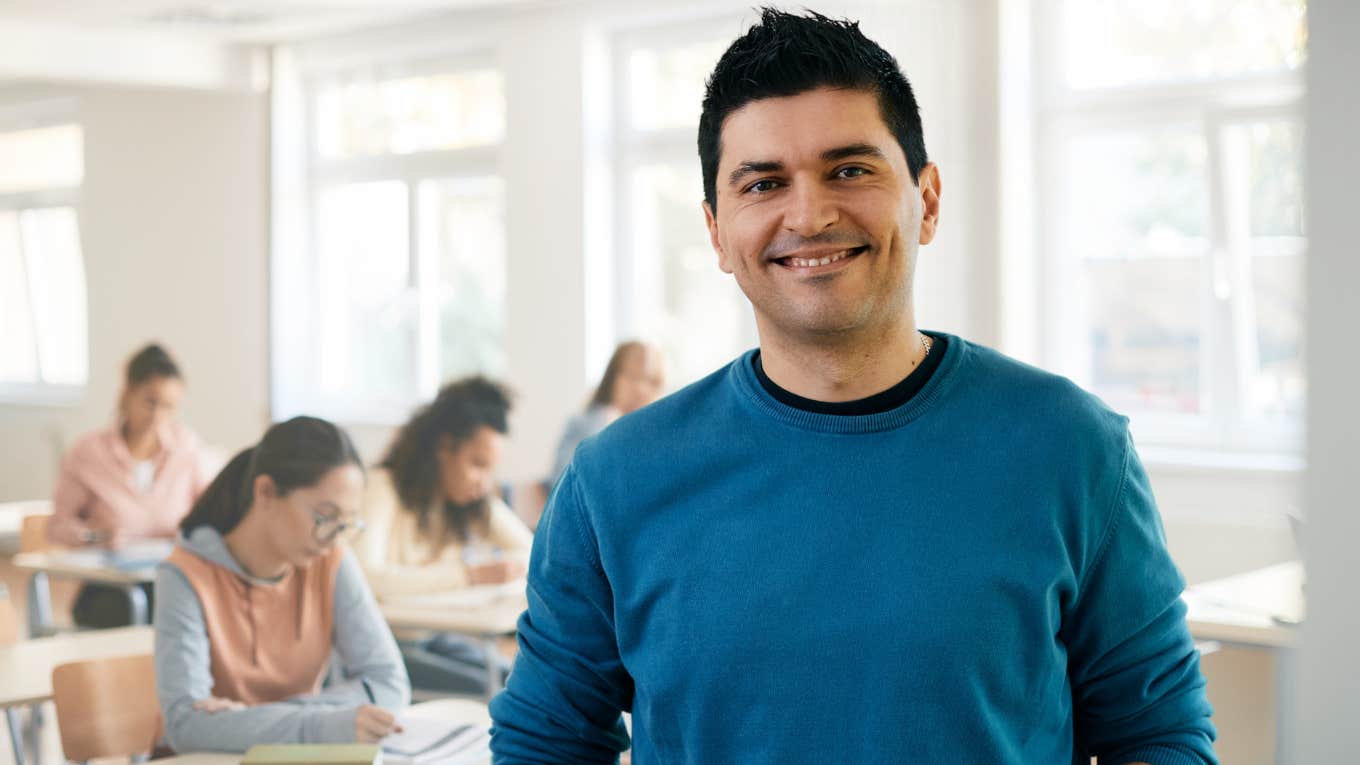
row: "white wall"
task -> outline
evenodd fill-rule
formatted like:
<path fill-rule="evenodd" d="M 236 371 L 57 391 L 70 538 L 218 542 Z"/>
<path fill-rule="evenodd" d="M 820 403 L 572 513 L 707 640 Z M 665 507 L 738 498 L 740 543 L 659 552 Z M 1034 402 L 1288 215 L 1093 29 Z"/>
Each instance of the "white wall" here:
<path fill-rule="evenodd" d="M 47 497 L 53 482 L 58 451 L 84 431 L 111 422 L 124 358 L 150 338 L 164 341 L 180 361 L 190 385 L 182 416 L 210 443 L 234 450 L 253 440 L 267 421 L 266 314 L 267 110 L 263 95 L 155 89 L 89 87 L 74 91 L 85 132 L 85 176 L 80 215 L 90 306 L 90 380 L 84 399 L 70 407 L 0 406 L 0 501 Z"/>
<path fill-rule="evenodd" d="M 1307 510 L 1309 523 L 1306 549 L 1308 616 L 1304 626 L 1297 697 L 1294 763 L 1355 762 L 1356 719 L 1360 711 L 1360 657 L 1355 648 L 1360 628 L 1360 610 L 1357 606 L 1355 552 L 1360 535 L 1360 514 L 1356 499 L 1356 468 L 1360 450 L 1360 409 L 1355 400 L 1360 365 L 1354 352 L 1360 316 L 1356 301 L 1360 270 L 1355 234 L 1356 177 L 1360 177 L 1360 155 L 1355 142 L 1360 130 L 1360 103 L 1354 77 L 1360 70 L 1360 50 L 1354 43 L 1360 32 L 1360 6 L 1350 0 L 1310 0 L 1306 156 L 1310 248 L 1307 281 L 1308 297 L 1307 334 L 1309 387 Z"/>

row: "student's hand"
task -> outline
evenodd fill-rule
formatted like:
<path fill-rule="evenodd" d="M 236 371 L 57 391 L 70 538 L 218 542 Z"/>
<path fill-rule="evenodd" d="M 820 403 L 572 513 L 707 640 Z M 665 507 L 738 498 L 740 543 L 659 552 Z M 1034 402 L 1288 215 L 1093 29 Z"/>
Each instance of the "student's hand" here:
<path fill-rule="evenodd" d="M 209 697 L 209 698 L 198 701 L 192 705 L 195 710 L 211 713 L 215 713 L 223 711 L 234 711 L 246 709 L 246 704 L 235 700 L 218 697 Z"/>
<path fill-rule="evenodd" d="M 517 578 L 525 573 L 526 567 L 522 561 L 510 559 L 505 559 L 474 565 L 468 567 L 469 579 L 470 584 L 477 585 L 498 584 L 510 581 Z"/>
<path fill-rule="evenodd" d="M 381 708 L 371 705 L 364 705 L 357 709 L 355 717 L 355 727 L 356 741 L 360 743 L 375 743 L 389 734 L 402 732 L 402 728 L 397 722 L 393 714 Z"/>
<path fill-rule="evenodd" d="M 80 521 L 73 521 L 59 525 L 55 524 L 50 528 L 50 537 L 58 544 L 65 547 L 81 547 L 93 543 L 94 539 L 94 533 L 87 525 Z"/>
<path fill-rule="evenodd" d="M 125 546 L 128 540 L 128 536 L 124 530 L 120 528 L 107 528 L 102 530 L 97 530 L 96 533 L 101 535 L 102 544 L 109 550 L 114 551 L 119 550 Z"/>

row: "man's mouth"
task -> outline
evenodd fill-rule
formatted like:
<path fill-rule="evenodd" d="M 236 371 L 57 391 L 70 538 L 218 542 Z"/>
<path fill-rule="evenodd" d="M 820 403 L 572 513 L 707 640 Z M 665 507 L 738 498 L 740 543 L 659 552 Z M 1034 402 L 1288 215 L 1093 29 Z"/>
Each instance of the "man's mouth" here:
<path fill-rule="evenodd" d="M 792 255 L 774 259 L 775 263 L 788 268 L 803 269 L 812 269 L 827 266 L 850 259 L 868 250 L 868 245 L 842 250 L 808 255 L 806 256 Z"/>

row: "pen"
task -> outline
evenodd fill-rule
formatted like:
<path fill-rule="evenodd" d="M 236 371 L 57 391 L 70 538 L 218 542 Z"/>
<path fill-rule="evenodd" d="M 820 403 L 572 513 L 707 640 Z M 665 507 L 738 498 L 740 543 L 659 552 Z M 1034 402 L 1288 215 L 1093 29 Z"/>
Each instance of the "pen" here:
<path fill-rule="evenodd" d="M 366 695 L 370 703 L 376 706 L 377 704 L 375 697 L 370 684 L 365 677 L 361 677 L 360 681 Z"/>

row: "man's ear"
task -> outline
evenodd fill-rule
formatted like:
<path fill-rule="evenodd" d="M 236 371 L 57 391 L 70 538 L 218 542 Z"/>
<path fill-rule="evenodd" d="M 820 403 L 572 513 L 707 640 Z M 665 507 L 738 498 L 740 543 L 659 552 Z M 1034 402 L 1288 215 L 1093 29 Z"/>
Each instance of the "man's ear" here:
<path fill-rule="evenodd" d="M 701 203 L 710 237 L 711 245 L 718 257 L 719 268 L 725 273 L 732 274 L 733 270 L 721 245 L 715 213 L 706 199 Z"/>
<path fill-rule="evenodd" d="M 928 244 L 933 240 L 938 226 L 940 210 L 941 183 L 938 167 L 933 163 L 928 163 L 919 174 L 918 185 L 918 190 L 921 195 L 923 212 L 919 235 L 919 244 L 924 245 Z"/>

